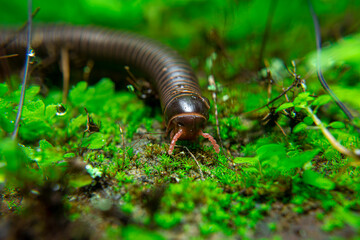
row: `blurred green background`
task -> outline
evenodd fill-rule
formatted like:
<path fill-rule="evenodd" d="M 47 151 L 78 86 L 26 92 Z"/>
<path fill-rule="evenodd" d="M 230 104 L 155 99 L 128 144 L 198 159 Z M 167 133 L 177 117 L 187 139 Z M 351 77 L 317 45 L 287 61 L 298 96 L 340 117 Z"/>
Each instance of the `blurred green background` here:
<path fill-rule="evenodd" d="M 34 20 L 34 25 L 42 23 L 88 25 L 95 25 L 136 32 L 167 44 L 178 50 L 194 67 L 206 96 L 211 99 L 210 91 L 206 91 L 207 76 L 213 73 L 220 89 L 218 95 L 221 135 L 229 154 L 235 157 L 230 168 L 224 155 L 207 155 L 208 147 L 200 145 L 206 152 L 196 149 L 202 167 L 181 153 L 169 158 L 162 150 L 168 146 L 155 139 L 155 144 L 142 143 L 128 149 L 122 148 L 118 124 L 124 126 L 127 141 L 133 138 L 138 128 L 150 132 L 161 127 L 159 113 L 154 125 L 151 109 L 146 107 L 131 93 L 118 94 L 110 80 L 104 79 L 93 88 L 86 88 L 86 83 L 81 83 L 70 91 L 70 106 L 67 114 L 55 119 L 56 104 L 62 96 L 60 91 L 51 92 L 45 100 L 30 101 L 25 107 L 28 119 L 21 124 L 20 135 L 27 145 L 21 145 L 28 157 L 18 157 L 19 151 L 7 141 L 0 142 L 0 148 L 11 157 L 21 159 L 9 165 L 11 181 L 22 186 L 23 190 L 8 190 L 3 201 L 3 210 L 8 206 L 25 221 L 14 218 L 9 223 L 0 221 L 0 235 L 7 236 L 7 227 L 13 224 L 18 231 L 32 233 L 43 226 L 45 232 L 58 228 L 63 235 L 71 231 L 81 231 L 76 220 L 81 219 L 92 228 L 89 235 L 105 231 L 109 239 L 124 236 L 145 237 L 151 234 L 143 231 L 150 229 L 161 233 L 170 232 L 172 238 L 177 237 L 183 228 L 187 232 L 182 239 L 225 239 L 217 233 L 240 234 L 237 238 L 251 239 L 256 234 L 283 234 L 288 240 L 288 226 L 295 225 L 296 238 L 305 233 L 299 226 L 310 226 L 314 236 L 330 236 L 343 230 L 359 233 L 359 169 L 348 168 L 349 160 L 331 147 L 326 139 L 313 127 L 306 132 L 283 136 L 275 124 L 289 132 L 290 120 L 272 115 L 267 108 L 248 119 L 240 115 L 264 105 L 295 80 L 286 70 L 285 64 L 291 68 L 291 61 L 296 60 L 297 73 L 304 77 L 310 94 L 321 95 L 324 91 L 317 79 L 314 63 L 316 47 L 314 29 L 307 0 L 51 0 L 33 0 L 33 10 L 41 8 Z M 319 18 L 324 49 L 322 61 L 325 77 L 336 94 L 358 115 L 360 108 L 359 98 L 360 92 L 360 0 L 313 0 L 314 9 Z M 27 21 L 27 0 L 0 0 L 0 25 L 20 27 Z M 4 103 L 0 119 L 7 130 L 0 129 L 0 136 L 7 136 L 13 128 L 14 104 L 21 94 L 19 90 Z M 80 175 L 83 161 L 89 164 L 92 175 L 103 172 L 103 176 L 87 189 L 77 191 L 74 197 L 67 192 L 67 178 L 74 187 L 87 185 L 91 180 L 88 175 Z M 341 143 L 350 148 L 358 147 L 358 135 L 353 128 L 332 129 Z M 96 122 L 101 120 L 101 134 L 84 137 L 86 115 L 82 108 L 85 104 Z M 318 113 L 325 123 L 342 120 L 338 115 L 340 111 L 334 103 Z M 271 99 L 268 94 L 268 83 L 263 65 L 268 62 L 274 80 L 284 81 L 274 85 Z M 65 206 L 53 216 L 51 210 L 60 197 L 64 199 Z M 204 168 L 207 181 L 199 181 L 197 166 Z M 40 87 L 30 87 L 26 96 L 34 98 Z M 262 126 L 259 119 L 269 115 L 270 127 Z M 211 108 L 210 129 L 215 132 L 215 118 Z M 29 205 L 29 211 L 21 209 L 28 201 L 39 205 Z M 68 217 L 75 224 L 62 228 Z M 320 229 L 331 231 L 327 235 L 316 235 Z M 47 222 L 54 222 L 56 228 L 44 227 Z M 131 223 L 134 218 L 134 225 L 122 226 L 122 222 Z M 28 158 L 38 165 L 27 165 Z M 3 85 L 1 96 L 9 90 Z M 254 229 L 259 221 L 261 227 L 261 231 Z M 280 100 L 273 105 L 273 110 L 281 104 Z M 69 170 L 62 170 L 69 161 Z M 260 221 L 269 216 L 274 216 L 270 220 Z M 262 42 L 267 32 L 266 45 Z M 271 25 L 266 23 L 272 15 Z M 19 183 L 12 180 L 19 176 Z M 96 143 L 90 149 L 90 141 Z M 24 229 L 24 223 L 32 223 Z M 301 120 L 305 115 L 297 114 Z M 273 240 L 282 238 L 274 235 Z M 160 239 L 155 236 L 149 239 Z"/>
<path fill-rule="evenodd" d="M 34 23 L 67 23 L 85 25 L 97 25 L 129 30 L 160 40 L 183 52 L 186 57 L 199 57 L 198 61 L 202 62 L 218 45 L 223 45 L 234 63 L 246 68 L 254 68 L 266 26 L 266 22 L 271 6 L 274 6 L 273 19 L 264 56 L 265 58 L 274 57 L 282 58 L 286 62 L 296 58 L 300 58 L 315 49 L 315 44 L 312 21 L 306 0 L 289 1 L 285 0 L 245 0 L 176 0 L 172 1 L 166 0 L 63 0 L 59 1 L 33 0 L 33 10 L 39 6 L 40 11 L 34 19 Z M 345 36 L 359 32 L 360 22 L 358 14 L 360 10 L 360 1 L 350 0 L 313 0 L 314 8 L 319 17 L 322 30 L 323 42 L 328 43 L 334 42 Z M 1 25 L 21 25 L 27 20 L 27 0 L 0 0 L 0 21 Z"/>

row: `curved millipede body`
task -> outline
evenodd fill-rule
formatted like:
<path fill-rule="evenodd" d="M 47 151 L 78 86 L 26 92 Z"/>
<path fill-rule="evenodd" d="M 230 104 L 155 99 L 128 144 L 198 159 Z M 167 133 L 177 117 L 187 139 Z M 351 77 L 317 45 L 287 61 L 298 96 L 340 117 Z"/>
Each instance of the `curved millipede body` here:
<path fill-rule="evenodd" d="M 35 52 L 40 51 L 45 51 L 49 46 L 56 50 L 64 47 L 85 57 L 107 59 L 122 62 L 137 67 L 150 77 L 154 89 L 159 95 L 164 116 L 167 127 L 167 132 L 172 140 L 169 150 L 169 154 L 171 154 L 175 144 L 178 139 L 185 140 L 192 140 L 196 138 L 200 135 L 210 139 L 213 144 L 215 150 L 219 153 L 219 147 L 211 136 L 202 132 L 202 130 L 205 126 L 209 116 L 209 101 L 204 97 L 202 97 L 196 76 L 188 63 L 172 49 L 140 36 L 124 32 L 91 27 L 84 27 L 60 25 L 46 26 L 35 27 L 32 34 L 32 41 L 31 45 Z M 26 42 L 26 36 L 25 31 L 21 32 L 17 32 L 14 30 L 1 30 L 0 35 L 0 48 L 5 49 L 6 54 L 18 53 L 25 50 Z"/>

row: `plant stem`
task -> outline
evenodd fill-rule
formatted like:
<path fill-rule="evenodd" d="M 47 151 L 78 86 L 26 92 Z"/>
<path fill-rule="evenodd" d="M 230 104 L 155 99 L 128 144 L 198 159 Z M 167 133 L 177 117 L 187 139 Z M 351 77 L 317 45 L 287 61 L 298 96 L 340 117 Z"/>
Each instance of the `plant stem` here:
<path fill-rule="evenodd" d="M 326 127 L 324 125 L 319 118 L 315 115 L 310 107 L 306 107 L 305 109 L 310 117 L 311 117 L 315 124 L 316 125 L 319 127 L 323 134 L 328 140 L 333 147 L 341 153 L 356 160 L 356 161 L 360 161 L 360 156 L 345 147 L 339 143 Z"/>

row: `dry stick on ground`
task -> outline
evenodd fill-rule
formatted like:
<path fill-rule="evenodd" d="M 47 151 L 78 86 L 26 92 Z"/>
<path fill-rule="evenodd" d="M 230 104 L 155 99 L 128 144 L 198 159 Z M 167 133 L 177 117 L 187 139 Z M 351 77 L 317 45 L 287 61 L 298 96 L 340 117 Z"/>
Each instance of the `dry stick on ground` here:
<path fill-rule="evenodd" d="M 292 61 L 292 64 L 295 69 L 295 70 L 291 71 L 290 71 L 288 67 L 286 66 L 288 71 L 294 78 L 294 82 L 286 89 L 284 90 L 283 88 L 283 92 L 279 95 L 270 101 L 266 104 L 260 107 L 255 109 L 248 112 L 242 113 L 245 115 L 255 112 L 263 108 L 268 107 L 269 107 L 269 105 L 281 98 L 284 94 L 288 102 L 289 100 L 286 95 L 286 93 L 296 86 L 297 86 L 300 84 L 303 89 L 303 91 L 305 91 L 303 85 L 303 83 L 306 81 L 300 77 L 302 76 L 296 74 L 296 68 L 294 61 Z"/>
<path fill-rule="evenodd" d="M 270 101 L 272 92 L 272 84 L 274 81 L 272 78 L 271 71 L 269 69 L 269 65 L 268 61 L 265 61 L 265 65 L 267 69 L 267 77 L 266 77 L 268 81 L 268 102 Z M 275 120 L 274 122 L 281 131 L 285 137 L 287 136 L 285 132 L 278 122 Z M 285 93 L 285 97 L 288 102 L 288 100 L 287 95 Z M 285 91 L 285 89 L 282 90 Z"/>
<path fill-rule="evenodd" d="M 24 68 L 24 72 L 22 84 L 21 95 L 19 103 L 19 105 L 15 122 L 15 125 L 14 130 L 12 134 L 12 139 L 16 139 L 18 134 L 20 120 L 21 118 L 22 110 L 24 102 L 26 85 L 27 81 L 30 59 L 33 55 L 33 53 L 31 49 L 31 36 L 32 16 L 32 0 L 28 0 L 28 21 L 27 25 L 28 29 L 27 36 L 27 41 L 26 56 Z"/>
<path fill-rule="evenodd" d="M 298 79 L 294 79 L 296 80 L 286 89 L 279 95 L 270 101 L 266 104 L 256 109 L 252 110 L 248 112 L 243 113 L 244 115 L 248 115 L 249 114 L 257 111 L 263 108 L 267 107 L 274 102 L 280 98 L 293 88 L 298 85 Z"/>
<path fill-rule="evenodd" d="M 0 59 L 4 59 L 13 57 L 17 57 L 19 55 L 17 54 L 9 54 L 11 55 L 0 56 Z"/>
<path fill-rule="evenodd" d="M 225 153 L 222 140 L 220 133 L 220 130 L 218 116 L 217 99 L 216 90 L 216 86 L 215 81 L 213 75 L 210 75 L 208 78 L 209 85 L 210 85 L 213 90 L 212 91 L 212 96 L 214 103 L 214 110 L 215 114 L 216 126 L 217 133 L 220 143 L 222 149 L 224 153 Z"/>
<path fill-rule="evenodd" d="M 70 61 L 69 52 L 67 48 L 63 47 L 61 50 L 60 57 L 61 55 L 61 71 L 63 75 L 63 96 L 62 103 L 66 105 L 68 93 L 69 89 L 70 73 Z"/>
<path fill-rule="evenodd" d="M 119 124 L 120 133 L 122 140 L 123 156 L 123 163 L 121 169 L 124 169 L 126 158 L 126 146 L 125 144 L 124 133 L 122 128 Z"/>
<path fill-rule="evenodd" d="M 100 131 L 101 123 L 100 121 L 99 124 L 96 124 L 90 115 L 87 109 L 84 106 L 84 109 L 87 115 L 87 122 L 86 126 L 87 126 L 86 130 L 84 132 L 84 136 L 86 132 L 87 133 L 91 134 L 95 132 L 99 132 Z"/>
<path fill-rule="evenodd" d="M 33 19 L 38 13 L 40 9 L 40 7 L 38 7 L 31 13 L 30 13 L 31 15 L 31 19 Z M 20 28 L 19 31 L 21 31 L 26 28 L 30 20 L 29 18 L 28 21 L 23 24 Z M 29 4 L 28 11 L 31 12 L 32 5 L 31 7 Z"/>
<path fill-rule="evenodd" d="M 334 137 L 330 132 L 324 125 L 321 121 L 313 112 L 310 107 L 305 108 L 305 109 L 310 116 L 314 122 L 321 130 L 323 134 L 328 140 L 333 147 L 341 153 L 356 160 L 356 161 L 360 162 L 360 155 L 348 149 L 340 144 Z"/>
<path fill-rule="evenodd" d="M 189 150 L 186 146 L 182 146 L 174 145 L 177 147 L 182 147 L 187 149 L 187 150 L 195 161 L 198 166 L 200 170 L 200 173 L 203 181 L 204 177 L 202 173 L 202 171 L 200 167 L 200 165 L 197 161 L 195 157 Z M 231 168 L 227 165 L 218 160 L 216 161 L 221 164 L 221 165 L 229 170 L 234 172 L 238 178 L 239 175 L 241 179 L 242 175 L 237 171 Z M 246 186 L 245 187 L 246 189 Z"/>
<path fill-rule="evenodd" d="M 286 138 L 287 135 L 284 130 L 277 121 L 274 121 L 277 126 L 281 131 Z"/>
<path fill-rule="evenodd" d="M 199 163 L 196 159 L 195 157 L 191 152 L 186 146 L 183 146 L 189 153 L 194 160 L 198 167 L 201 179 L 202 181 L 206 180 L 204 178 L 204 176 Z"/>
<path fill-rule="evenodd" d="M 139 92 L 141 92 L 141 88 L 139 86 L 136 81 L 137 81 L 135 75 L 130 71 L 130 67 L 129 66 L 125 66 L 124 68 L 127 72 L 129 76 L 130 77 L 125 79 Z"/>
<path fill-rule="evenodd" d="M 213 90 L 212 92 L 212 96 L 214 103 L 215 114 L 216 126 L 218 136 L 220 143 L 220 145 L 224 154 L 227 158 L 228 160 L 230 159 L 226 151 L 224 151 L 224 149 L 221 136 L 220 135 L 220 130 L 218 116 L 217 103 L 216 86 L 215 81 L 213 75 L 210 75 L 208 78 L 209 85 L 212 86 Z M 236 175 L 236 176 L 240 176 L 241 179 L 242 175 L 237 171 L 236 171 L 228 166 L 228 165 L 223 164 L 221 161 L 217 160 L 219 163 L 228 169 L 234 171 Z"/>
<path fill-rule="evenodd" d="M 94 60 L 90 59 L 87 62 L 83 72 L 83 78 L 85 82 L 88 82 L 89 80 L 90 74 L 93 68 L 95 63 L 94 64 Z"/>
<path fill-rule="evenodd" d="M 268 97 L 268 103 L 271 99 L 272 87 L 272 85 L 273 80 L 272 79 L 270 70 L 268 68 L 267 73 L 268 87 L 267 91 Z"/>
<path fill-rule="evenodd" d="M 2 45 L 5 46 L 9 44 L 16 39 L 16 35 L 17 33 L 22 31 L 23 30 L 28 26 L 29 22 L 29 20 L 27 21 L 19 28 L 18 29 L 13 35 L 13 37 L 9 38 L 9 40 Z M 31 19 L 32 19 L 36 16 L 40 9 L 38 6 L 31 15 Z M 31 8 L 28 9 L 31 10 Z"/>

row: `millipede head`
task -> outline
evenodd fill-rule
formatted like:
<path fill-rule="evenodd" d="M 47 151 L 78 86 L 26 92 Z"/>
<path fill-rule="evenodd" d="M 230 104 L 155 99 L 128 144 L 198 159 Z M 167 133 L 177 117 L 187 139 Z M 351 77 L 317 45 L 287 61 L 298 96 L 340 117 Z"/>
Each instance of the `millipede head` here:
<path fill-rule="evenodd" d="M 168 153 L 171 154 L 173 150 L 177 140 L 195 140 L 199 135 L 203 135 L 202 131 L 205 127 L 209 116 L 209 103 L 207 99 L 199 96 L 188 95 L 176 98 L 168 104 L 164 112 L 166 117 L 167 123 L 167 132 L 170 137 L 171 141 Z M 216 152 L 219 152 L 219 147 L 216 143 L 212 137 L 212 143 Z"/>
<path fill-rule="evenodd" d="M 171 139 L 173 139 L 174 135 L 180 131 L 181 130 L 182 130 L 182 134 L 177 138 L 180 140 L 193 140 L 197 138 L 199 136 L 200 132 L 205 126 L 207 122 L 207 119 L 203 116 L 199 114 L 193 113 L 184 113 L 176 116 L 172 119 L 168 126 L 168 133 Z"/>
<path fill-rule="evenodd" d="M 207 99 L 194 94 L 190 94 L 186 95 L 182 95 L 174 97 L 166 106 L 164 110 L 165 121 L 167 122 L 167 133 L 169 133 L 171 140 L 180 129 L 184 129 L 179 139 L 182 140 L 192 140 L 196 139 L 199 134 L 199 131 L 204 128 L 207 122 L 209 115 L 209 103 Z"/>

